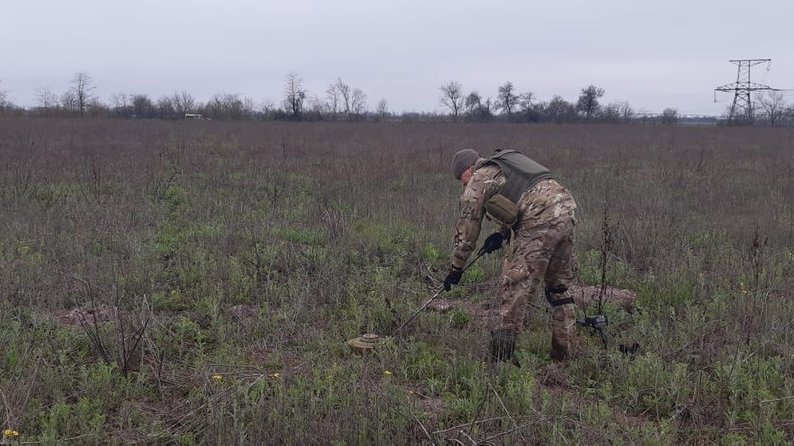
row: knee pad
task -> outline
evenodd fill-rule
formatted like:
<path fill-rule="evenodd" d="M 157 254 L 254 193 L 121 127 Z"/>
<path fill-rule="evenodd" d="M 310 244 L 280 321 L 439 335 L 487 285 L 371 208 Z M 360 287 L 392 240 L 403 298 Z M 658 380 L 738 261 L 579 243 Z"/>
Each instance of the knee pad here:
<path fill-rule="evenodd" d="M 558 288 L 546 286 L 544 292 L 546 297 L 548 301 L 552 307 L 556 307 L 568 304 L 573 304 L 574 301 L 572 297 L 563 298 L 561 299 L 557 297 L 560 295 L 564 295 L 567 291 L 567 287 L 563 286 Z"/>

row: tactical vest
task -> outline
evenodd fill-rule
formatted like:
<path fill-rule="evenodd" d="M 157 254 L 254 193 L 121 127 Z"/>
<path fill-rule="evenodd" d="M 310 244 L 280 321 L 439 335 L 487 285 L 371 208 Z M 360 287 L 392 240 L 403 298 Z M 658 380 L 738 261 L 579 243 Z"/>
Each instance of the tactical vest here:
<path fill-rule="evenodd" d="M 517 204 L 522 194 L 540 181 L 553 178 L 551 172 L 545 167 L 515 150 L 500 150 L 495 151 L 493 155 L 484 162 L 483 165 L 493 164 L 497 164 L 506 178 L 506 183 L 500 193 Z"/>

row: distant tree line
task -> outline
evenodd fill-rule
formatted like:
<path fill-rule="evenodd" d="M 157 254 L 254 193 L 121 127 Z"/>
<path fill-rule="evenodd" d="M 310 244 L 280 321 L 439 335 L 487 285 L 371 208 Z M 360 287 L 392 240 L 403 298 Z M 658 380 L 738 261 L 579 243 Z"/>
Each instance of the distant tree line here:
<path fill-rule="evenodd" d="M 475 90 L 466 94 L 460 82 L 452 81 L 439 87 L 441 93 L 439 103 L 453 121 L 485 121 L 498 120 L 516 122 L 574 123 L 578 122 L 629 123 L 675 125 L 685 118 L 691 121 L 706 120 L 706 118 L 694 118 L 681 116 L 676 108 L 670 107 L 664 109 L 660 114 L 644 112 L 636 112 L 627 101 L 618 101 L 602 104 L 601 100 L 605 94 L 605 89 L 592 85 L 582 88 L 576 102 L 570 102 L 559 95 L 553 96 L 550 100 L 542 101 L 531 91 L 519 92 L 511 81 L 498 87 L 496 97 L 485 97 Z M 756 96 L 755 101 L 757 105 L 752 124 L 776 126 L 785 125 L 794 125 L 794 104 L 786 103 L 782 94 L 776 91 Z M 726 120 L 731 110 L 727 110 L 722 118 Z"/>
<path fill-rule="evenodd" d="M 268 99 L 259 103 L 235 93 L 218 93 L 203 103 L 184 90 L 154 99 L 144 93 L 116 93 L 105 103 L 95 93 L 94 79 L 84 71 L 73 75 L 69 88 L 60 94 L 46 87 L 36 89 L 37 106 L 26 109 L 12 104 L 8 91 L 0 87 L 0 115 L 59 116 L 96 116 L 131 119 L 170 119 L 337 121 L 438 121 L 542 123 L 630 123 L 676 125 L 682 118 L 676 109 L 671 107 L 658 114 L 635 111 L 627 101 L 601 102 L 606 90 L 593 84 L 582 88 L 576 101 L 570 102 L 558 94 L 547 100 L 541 100 L 531 91 L 520 91 L 509 81 L 498 87 L 495 97 L 483 95 L 475 90 L 466 92 L 460 82 L 452 81 L 440 86 L 439 103 L 442 113 L 392 113 L 385 98 L 379 99 L 374 109 L 370 109 L 367 95 L 362 89 L 351 86 L 340 78 L 329 84 L 322 95 L 307 91 L 301 78 L 293 72 L 286 74 L 282 99 L 277 102 Z M 753 123 L 773 126 L 794 125 L 794 104 L 787 103 L 781 91 L 772 91 L 755 97 L 756 108 Z"/>
<path fill-rule="evenodd" d="M 7 90 L 0 89 L 0 113 L 48 117 L 57 116 L 98 116 L 134 119 L 205 119 L 228 120 L 342 120 L 349 121 L 394 119 L 395 115 L 390 112 L 385 98 L 379 99 L 374 110 L 369 110 L 368 97 L 362 89 L 351 86 L 339 78 L 328 86 L 324 95 L 311 94 L 304 88 L 302 79 L 296 73 L 290 73 L 286 76 L 283 97 L 280 103 L 266 100 L 258 104 L 253 100 L 235 93 L 217 93 L 205 102 L 199 101 L 187 91 L 179 91 L 155 99 L 144 93 L 116 93 L 111 96 L 109 102 L 103 102 L 95 93 L 94 81 L 87 73 L 81 72 L 73 76 L 69 89 L 61 93 L 54 92 L 48 87 L 41 87 L 36 90 L 37 106 L 27 109 L 11 104 Z"/>

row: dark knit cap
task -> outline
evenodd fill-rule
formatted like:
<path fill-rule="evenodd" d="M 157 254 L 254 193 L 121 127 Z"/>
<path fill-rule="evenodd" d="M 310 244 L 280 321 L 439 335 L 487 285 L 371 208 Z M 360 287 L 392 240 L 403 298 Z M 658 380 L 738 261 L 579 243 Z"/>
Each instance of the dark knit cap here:
<path fill-rule="evenodd" d="M 479 154 L 475 150 L 469 149 L 462 149 L 454 154 L 451 165 L 452 172 L 456 179 L 460 179 L 462 174 L 467 168 L 476 163 L 479 158 Z"/>

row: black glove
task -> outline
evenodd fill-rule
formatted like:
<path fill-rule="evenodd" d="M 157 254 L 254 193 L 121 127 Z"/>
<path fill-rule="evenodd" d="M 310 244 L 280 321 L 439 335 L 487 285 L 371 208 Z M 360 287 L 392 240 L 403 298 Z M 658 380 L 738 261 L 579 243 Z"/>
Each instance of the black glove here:
<path fill-rule="evenodd" d="M 502 248 L 503 242 L 505 238 L 503 234 L 499 232 L 495 232 L 487 237 L 484 242 L 482 248 L 480 249 L 480 253 L 487 254 L 495 251 Z"/>
<path fill-rule="evenodd" d="M 463 272 L 462 270 L 453 267 L 444 280 L 443 286 L 445 291 L 449 291 L 453 285 L 458 284 L 462 276 Z"/>

